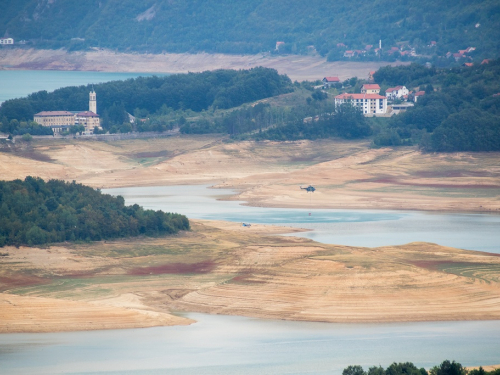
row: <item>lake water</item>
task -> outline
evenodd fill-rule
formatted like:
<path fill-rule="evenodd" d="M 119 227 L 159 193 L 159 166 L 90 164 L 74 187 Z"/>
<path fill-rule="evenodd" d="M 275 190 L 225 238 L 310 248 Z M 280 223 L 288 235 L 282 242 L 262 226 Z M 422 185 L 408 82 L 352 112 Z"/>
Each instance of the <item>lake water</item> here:
<path fill-rule="evenodd" d="M 347 365 L 359 364 L 366 368 L 381 365 L 386 368 L 393 362 L 411 361 L 420 367 L 429 368 L 439 364 L 445 359 L 455 359 L 464 365 L 480 365 L 500 363 L 500 323 L 491 321 L 481 322 L 443 322 L 376 324 L 343 324 L 292 322 L 199 314 L 187 314 L 198 322 L 190 326 L 148 328 L 144 329 L 38 334 L 18 334 L 0 335 L 0 374 L 175 374 L 189 375 L 210 374 L 260 374 L 340 374 Z"/>
<path fill-rule="evenodd" d="M 340 374 L 345 366 L 357 364 L 367 367 L 377 365 L 388 366 L 393 362 L 411 361 L 419 367 L 431 368 L 446 359 L 455 360 L 467 366 L 495 364 L 500 363 L 500 321 L 394 323 L 374 324 L 343 324 L 294 322 L 199 314 L 185 314 L 199 322 L 188 327 L 161 327 L 141 329 L 41 334 L 0 334 L 0 374 L 242 374 Z M 204 186 L 174 186 L 107 189 L 102 192 L 123 196 L 128 204 L 137 203 L 149 208 L 182 213 L 192 218 L 229 220 L 239 222 L 261 223 L 305 227 L 318 230 L 301 234 L 321 242 L 376 246 L 406 243 L 412 241 L 428 241 L 475 250 L 484 250 L 498 252 L 500 216 L 480 214 L 432 214 L 417 212 L 347 210 L 319 210 L 269 209 L 244 206 L 234 201 L 217 201 L 232 192 L 226 190 L 208 189 Z"/>
<path fill-rule="evenodd" d="M 49 92 L 62 87 L 71 86 L 78 86 L 82 85 L 93 84 L 139 77 L 140 76 L 150 76 L 155 75 L 150 73 L 126 73 L 77 71 L 61 71 L 39 70 L 32 71 L 28 70 L 0 70 L 0 104 L 4 101 L 15 98 L 23 97 L 34 92 L 45 90 Z M 167 74 L 159 73 L 160 77 Z"/>
<path fill-rule="evenodd" d="M 207 186 L 171 186 L 169 187 L 139 187 L 102 190 L 106 193 L 123 196 L 128 204 L 136 203 L 147 208 L 182 213 L 191 218 L 280 225 L 312 229 L 313 231 L 293 235 L 309 238 L 319 242 L 344 245 L 373 247 L 388 245 L 398 245 L 416 241 L 430 242 L 465 249 L 500 253 L 500 215 L 455 213 L 449 214 L 405 211 L 364 210 L 304 209 L 279 209 L 244 206 L 239 201 L 215 201 L 233 193 L 229 190 L 217 189 L 207 189 Z"/>

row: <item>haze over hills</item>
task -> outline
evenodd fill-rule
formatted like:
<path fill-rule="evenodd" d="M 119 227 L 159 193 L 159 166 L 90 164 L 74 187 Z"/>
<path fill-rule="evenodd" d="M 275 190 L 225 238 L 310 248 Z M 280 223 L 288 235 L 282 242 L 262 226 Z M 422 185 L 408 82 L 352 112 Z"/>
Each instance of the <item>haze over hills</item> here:
<path fill-rule="evenodd" d="M 500 49 L 500 2 L 493 0 L 459 0 L 455 2 L 427 0 L 417 2 L 380 0 L 369 2 L 359 0 L 327 2 L 321 0 L 280 2 L 269 0 L 250 0 L 243 2 L 204 0 L 167 1 L 149 0 L 91 0 L 83 2 L 76 0 L 15 0 L 5 4 L 0 15 L 0 35 L 26 41 L 37 48 L 66 48 L 71 50 L 95 47 L 143 52 L 191 52 L 254 53 L 266 51 L 301 54 L 317 52 L 331 60 L 345 59 L 345 50 L 366 50 L 366 53 L 357 54 L 350 59 L 399 58 L 401 52 L 414 50 L 414 56 L 441 56 L 471 47 L 477 48 L 471 54 L 471 58 L 496 57 Z M 383 47 L 381 58 L 375 51 L 380 39 Z M 400 49 L 391 57 L 386 53 L 395 45 Z M 285 42 L 276 51 L 277 41 Z M 406 58 L 414 59 L 409 52 Z"/>

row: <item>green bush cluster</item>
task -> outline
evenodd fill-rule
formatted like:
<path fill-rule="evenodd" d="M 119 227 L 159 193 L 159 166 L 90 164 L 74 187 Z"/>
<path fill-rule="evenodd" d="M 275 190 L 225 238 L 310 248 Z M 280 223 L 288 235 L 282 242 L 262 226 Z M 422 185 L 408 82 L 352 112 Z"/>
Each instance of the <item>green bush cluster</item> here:
<path fill-rule="evenodd" d="M 142 235 L 149 236 L 170 235 L 190 228 L 188 219 L 183 215 L 143 209 L 139 205 L 125 206 L 123 196 L 114 197 L 75 182 L 69 183 L 59 180 L 45 180 L 28 176 L 24 180 L 0 181 L 0 246 L 9 245 L 27 245 L 31 246 L 66 241 L 92 241 Z"/>
<path fill-rule="evenodd" d="M 385 369 L 380 366 L 372 366 L 366 372 L 360 365 L 352 365 L 347 367 L 343 370 L 342 375 L 500 375 L 500 369 L 492 370 L 494 371 L 487 372 L 481 367 L 478 369 L 468 370 L 459 363 L 454 361 L 445 360 L 439 365 L 433 367 L 428 371 L 423 368 L 417 368 L 412 362 L 398 363 L 395 362 Z"/>

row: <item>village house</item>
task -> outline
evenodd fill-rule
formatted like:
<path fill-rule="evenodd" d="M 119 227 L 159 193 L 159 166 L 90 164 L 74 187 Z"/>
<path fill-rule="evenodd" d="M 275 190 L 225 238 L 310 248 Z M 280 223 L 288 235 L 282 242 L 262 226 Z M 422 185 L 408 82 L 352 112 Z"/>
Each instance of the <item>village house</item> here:
<path fill-rule="evenodd" d="M 361 89 L 361 93 L 366 94 L 379 94 L 380 90 L 380 86 L 377 84 L 363 84 L 362 88 Z"/>
<path fill-rule="evenodd" d="M 324 77 L 322 81 L 324 85 L 329 87 L 333 85 L 339 84 L 340 83 L 340 79 L 337 77 Z"/>
<path fill-rule="evenodd" d="M 353 94 L 345 93 L 335 97 L 335 105 L 336 107 L 345 103 L 351 103 L 355 107 L 359 109 L 363 114 L 385 114 L 387 111 L 387 97 L 376 94 Z"/>
<path fill-rule="evenodd" d="M 409 90 L 404 86 L 397 86 L 393 88 L 388 88 L 385 93 L 388 99 L 392 100 L 397 99 L 402 99 L 409 94 Z"/>
<path fill-rule="evenodd" d="M 83 111 L 72 112 L 68 111 L 43 111 L 34 115 L 34 122 L 35 122 L 41 125 L 50 127 L 55 134 L 60 134 L 75 125 L 83 125 L 85 129 L 85 134 L 93 134 L 94 128 L 96 127 L 101 128 L 99 115 L 97 114 L 96 93 L 93 91 L 89 93 L 89 111 Z"/>
<path fill-rule="evenodd" d="M 14 43 L 14 39 L 12 38 L 0 38 L 0 45 L 13 45 Z"/>
<path fill-rule="evenodd" d="M 414 102 L 417 102 L 420 97 L 424 95 L 425 95 L 425 91 L 419 91 L 415 93 L 414 96 Z"/>

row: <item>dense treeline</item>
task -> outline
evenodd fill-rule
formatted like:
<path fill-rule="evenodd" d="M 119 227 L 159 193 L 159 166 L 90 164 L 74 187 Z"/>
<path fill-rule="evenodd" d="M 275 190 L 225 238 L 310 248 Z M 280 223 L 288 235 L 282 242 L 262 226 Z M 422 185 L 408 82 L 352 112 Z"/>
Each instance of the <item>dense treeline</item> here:
<path fill-rule="evenodd" d="M 360 0 L 339 0 L 331 3 L 321 0 L 280 2 L 271 0 L 251 0 L 240 2 L 225 0 L 188 0 L 184 1 L 126 0 L 70 0 L 56 1 L 18 0 L 4 3 L 0 15 L 0 35 L 12 36 L 18 40 L 25 39 L 37 47 L 80 49 L 91 47 L 154 52 L 194 52 L 253 53 L 274 50 L 277 40 L 286 42 L 280 49 L 281 53 L 307 53 L 313 45 L 319 53 L 332 59 L 342 58 L 345 48 L 338 48 L 336 44 L 343 43 L 351 50 L 364 48 L 367 44 L 377 46 L 380 38 L 383 48 L 389 49 L 398 42 L 408 42 L 424 55 L 439 54 L 475 46 L 477 55 L 498 56 L 500 49 L 500 6 L 496 0 L 422 0 L 417 3 L 408 1 L 378 0 L 368 2 Z M 437 46 L 428 48 L 430 41 L 437 41 Z"/>
<path fill-rule="evenodd" d="M 349 104 L 335 108 L 333 96 L 321 90 L 314 89 L 315 85 L 310 82 L 298 83 L 297 81 L 294 85 L 296 89 L 292 103 L 288 104 L 286 100 L 279 104 L 260 103 L 242 107 L 229 111 L 220 111 L 213 113 L 204 113 L 200 116 L 188 119 L 180 128 L 181 132 L 188 134 L 223 133 L 230 135 L 233 139 L 280 140 L 316 139 L 332 137 L 339 137 L 347 139 L 362 138 L 371 135 L 371 129 L 368 122 L 362 114 Z"/>
<path fill-rule="evenodd" d="M 114 197 L 80 184 L 54 180 L 46 181 L 29 176 L 24 180 L 0 181 L 0 246 L 9 245 L 39 245 L 67 241 L 84 241 L 108 239 L 141 235 L 152 236 L 174 234 L 181 230 L 189 230 L 189 220 L 183 215 L 143 209 L 139 205 L 125 206 L 122 196 Z"/>
<path fill-rule="evenodd" d="M 306 118 L 302 118 L 289 122 L 282 126 L 277 126 L 256 134 L 253 138 L 257 140 L 267 140 L 284 141 L 291 140 L 308 139 L 312 140 L 333 137 L 338 137 L 346 139 L 352 139 L 363 138 L 371 135 L 372 131 L 366 119 L 360 111 L 349 103 L 345 103 L 334 110 L 333 106 L 329 111 L 325 111 L 320 114 Z"/>
<path fill-rule="evenodd" d="M 343 370 L 342 375 L 500 375 L 500 369 L 498 369 L 488 372 L 481 367 L 470 371 L 463 367 L 460 363 L 453 361 L 445 360 L 440 365 L 432 367 L 428 372 L 425 368 L 417 368 L 412 362 L 398 363 L 394 363 L 385 369 L 379 365 L 370 367 L 367 372 L 360 365 L 348 366 Z"/>
<path fill-rule="evenodd" d="M 180 110 L 189 110 L 198 112 L 212 108 L 231 108 L 246 103 L 291 91 L 291 81 L 287 76 L 278 74 L 276 70 L 258 67 L 248 70 L 218 70 L 199 73 L 179 74 L 162 77 L 142 77 L 121 81 L 116 81 L 94 85 L 98 103 L 98 111 L 101 116 L 104 129 L 109 130 L 115 125 L 121 125 L 129 119 L 127 113 L 136 114 L 160 114 Z M 25 98 L 8 100 L 0 106 L 0 115 L 2 131 L 14 134 L 11 124 L 11 120 L 25 121 L 33 119 L 35 113 L 42 111 L 67 110 L 85 110 L 88 106 L 89 93 L 93 86 L 86 86 L 61 88 L 51 93 L 44 91 L 34 93 Z M 155 128 L 152 123 L 149 127 L 144 125 L 137 130 L 165 130 Z"/>
<path fill-rule="evenodd" d="M 376 81 L 383 85 L 404 85 L 410 88 L 425 89 L 426 94 L 420 98 L 414 107 L 399 115 L 392 117 L 387 127 L 375 136 L 374 143 L 379 146 L 392 145 L 419 144 L 424 150 L 441 152 L 462 151 L 500 151 L 500 60 L 492 60 L 487 64 L 478 64 L 471 67 L 464 67 L 449 69 L 428 69 L 414 64 L 404 67 L 400 66 L 395 68 L 387 67 L 379 70 L 375 75 Z"/>

